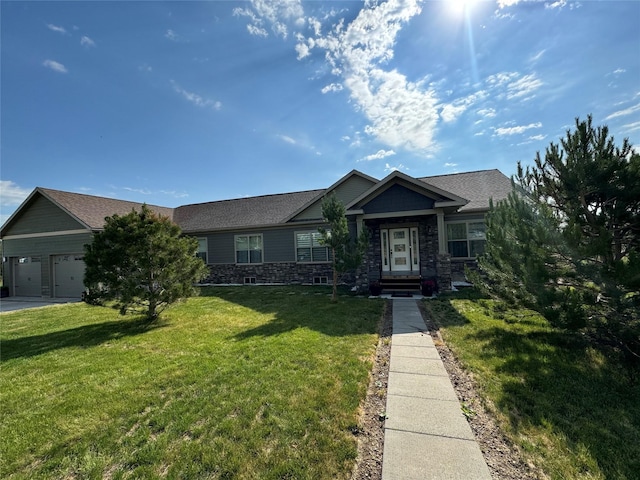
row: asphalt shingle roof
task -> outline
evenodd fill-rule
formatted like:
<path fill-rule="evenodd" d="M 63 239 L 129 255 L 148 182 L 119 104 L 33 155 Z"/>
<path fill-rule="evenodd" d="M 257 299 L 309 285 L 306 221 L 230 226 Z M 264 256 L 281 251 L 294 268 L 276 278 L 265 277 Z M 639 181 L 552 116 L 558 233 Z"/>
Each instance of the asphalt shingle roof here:
<path fill-rule="evenodd" d="M 281 224 L 301 207 L 312 200 L 325 191 L 324 189 L 298 192 L 227 200 L 182 206 L 175 209 L 174 220 L 184 232 L 196 232 L 214 229 L 248 228 L 261 226 Z"/>
<path fill-rule="evenodd" d="M 174 209 L 165 207 L 148 205 L 155 213 L 171 218 L 184 232 L 191 233 L 217 230 L 259 227 L 283 224 L 298 210 L 328 190 L 325 189 L 304 191 L 218 201 L 181 206 Z M 481 171 L 423 177 L 416 179 L 425 183 L 469 200 L 468 204 L 460 208 L 459 212 L 474 212 L 488 209 L 490 197 L 496 202 L 507 197 L 512 188 L 510 179 L 498 170 L 485 170 Z M 143 204 L 140 203 L 48 189 L 39 187 L 38 191 L 55 202 L 93 230 L 103 229 L 104 218 L 115 214 L 126 215 L 133 209 L 139 210 Z"/>
<path fill-rule="evenodd" d="M 139 203 L 103 197 L 94 196 L 49 189 L 38 187 L 39 191 L 62 207 L 93 230 L 98 230 L 103 228 L 104 224 L 104 219 L 115 214 L 120 215 L 125 215 L 129 213 L 133 210 L 139 211 L 143 204 Z M 154 213 L 173 219 L 173 209 L 165 207 L 151 205 L 147 205 Z"/>
<path fill-rule="evenodd" d="M 458 212 L 471 212 L 481 210 L 485 210 L 489 208 L 489 199 L 493 198 L 494 203 L 501 200 L 505 199 L 512 190 L 511 180 L 498 170 L 494 169 L 480 171 L 443 175 L 425 177 L 417 178 L 419 180 L 469 200 L 468 204 L 460 208 Z"/>

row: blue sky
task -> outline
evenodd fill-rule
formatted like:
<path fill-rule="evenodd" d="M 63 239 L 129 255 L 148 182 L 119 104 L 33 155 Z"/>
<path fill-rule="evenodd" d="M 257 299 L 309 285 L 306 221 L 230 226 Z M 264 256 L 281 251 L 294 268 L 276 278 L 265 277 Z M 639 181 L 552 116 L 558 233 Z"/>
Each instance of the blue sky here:
<path fill-rule="evenodd" d="M 592 114 L 597 125 L 607 124 L 619 144 L 625 136 L 640 145 L 640 1 L 541 1 L 507 0 L 474 2 L 399 0 L 368 2 L 255 0 L 207 2 L 1 2 L 1 221 L 5 221 L 35 186 L 113 197 L 167 206 L 326 187 L 354 168 L 380 179 L 396 168 L 414 177 L 495 168 L 511 176 L 518 160 L 526 164 L 574 125 L 575 118 Z"/>

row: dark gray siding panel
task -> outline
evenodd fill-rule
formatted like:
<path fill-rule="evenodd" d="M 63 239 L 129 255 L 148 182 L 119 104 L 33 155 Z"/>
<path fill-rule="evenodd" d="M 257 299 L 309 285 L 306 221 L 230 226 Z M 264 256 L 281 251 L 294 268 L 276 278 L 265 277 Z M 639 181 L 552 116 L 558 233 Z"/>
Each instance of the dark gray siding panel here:
<path fill-rule="evenodd" d="M 405 187 L 396 184 L 391 187 L 364 205 L 363 209 L 366 214 L 377 213 L 383 213 L 407 211 L 432 209 L 434 205 L 434 200 Z"/>
<path fill-rule="evenodd" d="M 273 262 L 293 262 L 296 260 L 295 255 L 295 230 L 291 229 L 281 229 L 277 230 L 267 231 L 263 233 L 264 261 L 268 263 Z"/>
<path fill-rule="evenodd" d="M 49 236 L 32 238 L 16 239 L 3 239 L 3 254 L 5 258 L 28 256 L 41 256 L 42 280 L 42 295 L 47 297 L 52 295 L 51 280 L 52 273 L 51 256 L 59 254 L 82 254 L 84 251 L 84 245 L 91 242 L 92 238 L 92 234 L 88 232 L 82 234 Z"/>
<path fill-rule="evenodd" d="M 85 227 L 43 196 L 36 194 L 29 206 L 19 213 L 5 233 L 5 236 L 24 234 L 50 232 L 81 229 Z"/>
<path fill-rule="evenodd" d="M 210 264 L 218 264 L 235 263 L 235 259 L 234 232 L 224 232 L 222 233 L 211 234 L 207 235 L 208 243 L 208 258 Z"/>

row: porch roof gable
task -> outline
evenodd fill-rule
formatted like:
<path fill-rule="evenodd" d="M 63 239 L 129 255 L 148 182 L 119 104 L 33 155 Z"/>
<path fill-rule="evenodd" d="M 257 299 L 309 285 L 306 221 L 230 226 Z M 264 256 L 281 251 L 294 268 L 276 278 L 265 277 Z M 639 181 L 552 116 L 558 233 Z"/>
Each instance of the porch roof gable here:
<path fill-rule="evenodd" d="M 452 208 L 456 209 L 464 206 L 469 202 L 467 199 L 434 185 L 424 182 L 398 171 L 394 171 L 371 188 L 355 199 L 345 207 L 347 211 L 360 211 L 365 206 L 376 198 L 383 194 L 396 185 L 400 185 L 433 200 L 433 208 Z"/>

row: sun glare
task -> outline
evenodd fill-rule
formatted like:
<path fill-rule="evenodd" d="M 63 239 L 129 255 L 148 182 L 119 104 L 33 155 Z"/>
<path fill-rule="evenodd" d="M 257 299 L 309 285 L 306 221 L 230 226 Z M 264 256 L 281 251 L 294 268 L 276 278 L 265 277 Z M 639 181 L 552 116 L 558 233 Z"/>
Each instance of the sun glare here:
<path fill-rule="evenodd" d="M 474 3 L 477 3 L 473 0 L 445 0 L 448 6 L 450 12 L 455 15 L 460 15 L 464 14 L 467 10 L 471 9 Z"/>

